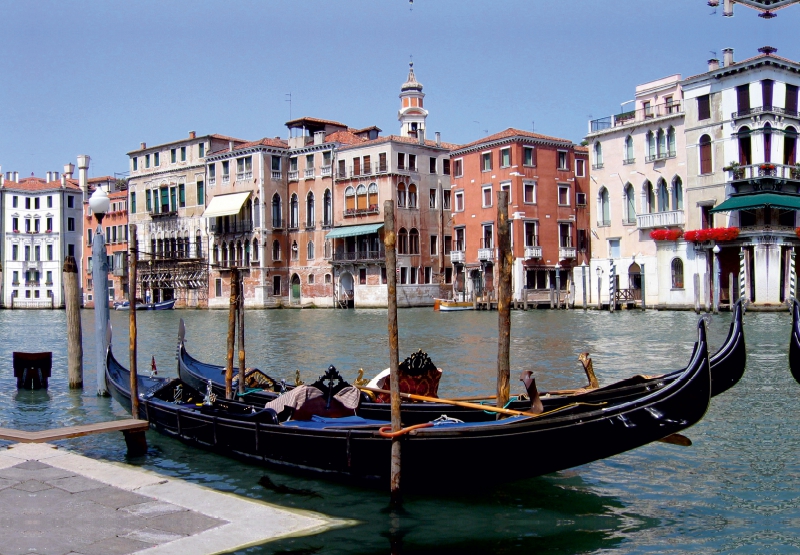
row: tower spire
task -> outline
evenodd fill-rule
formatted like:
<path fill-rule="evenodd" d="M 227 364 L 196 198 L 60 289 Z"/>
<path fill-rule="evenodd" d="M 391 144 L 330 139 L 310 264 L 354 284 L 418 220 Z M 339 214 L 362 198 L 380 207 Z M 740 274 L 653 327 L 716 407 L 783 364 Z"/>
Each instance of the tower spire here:
<path fill-rule="evenodd" d="M 413 59 L 409 63 L 409 71 L 407 80 L 402 85 L 399 97 L 401 100 L 401 107 L 398 113 L 398 119 L 401 123 L 401 136 L 407 137 L 424 138 L 425 123 L 428 113 L 423 107 L 423 99 L 425 95 L 422 91 L 423 85 L 417 81 L 414 71 L 414 64 Z"/>

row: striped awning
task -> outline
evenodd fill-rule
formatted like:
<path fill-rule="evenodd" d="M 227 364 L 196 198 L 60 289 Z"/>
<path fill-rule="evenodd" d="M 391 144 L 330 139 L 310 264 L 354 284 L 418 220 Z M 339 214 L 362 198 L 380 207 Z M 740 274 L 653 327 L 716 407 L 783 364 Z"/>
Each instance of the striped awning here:
<path fill-rule="evenodd" d="M 204 218 L 210 218 L 224 216 L 234 215 L 239 213 L 244 203 L 250 197 L 250 192 L 241 192 L 214 196 L 202 216 Z"/>
<path fill-rule="evenodd" d="M 721 204 L 711 209 L 711 213 L 741 210 L 752 210 L 766 207 L 779 209 L 792 210 L 800 210 L 800 196 L 795 195 L 772 193 L 756 193 L 730 197 Z"/>
<path fill-rule="evenodd" d="M 384 223 L 377 223 L 375 224 L 368 224 L 342 227 L 334 229 L 326 235 L 326 239 L 331 239 L 356 236 L 375 233 L 383 227 Z"/>

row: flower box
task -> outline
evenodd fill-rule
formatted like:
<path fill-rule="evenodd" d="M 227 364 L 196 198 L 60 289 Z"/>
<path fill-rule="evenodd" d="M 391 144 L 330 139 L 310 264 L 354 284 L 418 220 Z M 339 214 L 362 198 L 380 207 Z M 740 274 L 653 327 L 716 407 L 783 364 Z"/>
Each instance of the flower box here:
<path fill-rule="evenodd" d="M 683 233 L 681 230 L 662 229 L 658 229 L 650 232 L 651 239 L 658 241 L 676 241 L 681 237 Z"/>
<path fill-rule="evenodd" d="M 694 242 L 713 241 L 718 242 L 734 240 L 738 237 L 740 229 L 732 226 L 728 228 L 712 228 L 686 231 L 684 234 L 684 238 L 688 241 Z"/>

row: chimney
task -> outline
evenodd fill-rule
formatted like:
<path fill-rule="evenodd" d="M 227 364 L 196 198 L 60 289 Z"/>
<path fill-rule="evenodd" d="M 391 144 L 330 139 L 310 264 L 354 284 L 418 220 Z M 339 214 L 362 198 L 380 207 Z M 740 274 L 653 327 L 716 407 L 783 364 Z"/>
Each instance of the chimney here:
<path fill-rule="evenodd" d="M 52 180 L 55 181 L 59 180 L 59 172 L 55 171 L 54 170 Z"/>
<path fill-rule="evenodd" d="M 14 181 L 15 183 L 19 183 L 19 172 L 15 171 L 14 174 Z"/>
<path fill-rule="evenodd" d="M 63 176 L 68 179 L 71 179 L 75 168 L 74 164 L 69 163 L 64 165 L 64 169 Z"/>
<path fill-rule="evenodd" d="M 189 139 L 195 139 L 196 137 L 196 132 L 194 131 L 189 131 Z"/>
<path fill-rule="evenodd" d="M 234 149 L 234 143 L 233 141 L 229 141 L 229 151 L 231 151 L 231 153 Z"/>
<path fill-rule="evenodd" d="M 140 150 L 143 150 L 147 148 L 146 144 L 145 142 L 141 142 L 140 145 Z"/>
<path fill-rule="evenodd" d="M 725 17 L 731 17 L 734 15 L 733 10 L 734 0 L 724 0 L 723 5 L 723 14 L 721 14 Z"/>
<path fill-rule="evenodd" d="M 733 54 L 735 49 L 731 48 L 724 48 L 723 51 L 723 66 L 726 67 L 733 65 L 734 61 Z"/>
<path fill-rule="evenodd" d="M 419 128 L 417 132 L 417 135 L 420 146 L 425 144 L 425 132 L 424 128 Z"/>
<path fill-rule="evenodd" d="M 714 58 L 709 60 L 708 61 L 708 70 L 709 72 L 717 70 L 720 66 L 719 61 L 719 59 Z"/>
<path fill-rule="evenodd" d="M 77 159 L 78 163 L 79 173 L 79 183 L 80 187 L 84 194 L 85 199 L 88 199 L 89 192 L 88 187 L 88 171 L 90 160 L 90 156 L 86 155 L 78 155 Z"/>
<path fill-rule="evenodd" d="M 765 46 L 758 49 L 759 52 L 764 54 L 768 56 L 776 52 L 777 52 L 777 48 L 776 48 L 769 46 Z"/>
<path fill-rule="evenodd" d="M 66 187 L 67 174 L 65 172 L 61 177 L 61 187 L 64 188 Z"/>
<path fill-rule="evenodd" d="M 49 183 L 51 182 L 52 178 L 52 174 L 51 172 L 47 172 L 46 175 L 46 182 Z"/>
<path fill-rule="evenodd" d="M 439 132 L 435 132 L 435 136 L 436 144 L 437 147 L 441 147 L 441 133 Z"/>

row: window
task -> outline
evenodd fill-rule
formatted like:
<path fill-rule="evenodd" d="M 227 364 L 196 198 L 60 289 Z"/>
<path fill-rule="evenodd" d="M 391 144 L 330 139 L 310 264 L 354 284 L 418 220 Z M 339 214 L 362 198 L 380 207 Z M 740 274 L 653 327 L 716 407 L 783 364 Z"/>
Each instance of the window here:
<path fill-rule="evenodd" d="M 223 293 L 222 292 L 222 279 L 220 278 L 216 278 L 215 281 L 215 296 L 217 297 L 221 297 Z"/>
<path fill-rule="evenodd" d="M 349 185 L 345 190 L 345 214 L 346 214 L 355 210 L 356 203 L 356 199 L 355 188 Z M 398 198 L 398 205 L 402 206 L 400 202 Z"/>
<path fill-rule="evenodd" d="M 40 200 L 37 196 L 35 199 L 34 197 L 34 209 L 39 209 L 40 207 Z"/>
<path fill-rule="evenodd" d="M 408 231 L 404 228 L 400 228 L 397 235 L 397 254 L 408 254 Z"/>
<path fill-rule="evenodd" d="M 653 116 L 652 106 L 650 101 L 644 101 L 642 104 L 644 116 L 647 118 Z"/>
<path fill-rule="evenodd" d="M 228 162 L 227 160 L 222 162 L 222 181 L 227 183 L 230 179 L 230 175 L 229 170 L 230 170 L 229 161 Z"/>
<path fill-rule="evenodd" d="M 281 277 L 279 276 L 273 276 L 273 296 L 280 296 L 281 294 Z"/>
<path fill-rule="evenodd" d="M 559 225 L 559 235 L 560 241 L 559 246 L 565 248 L 572 247 L 572 237 L 571 232 L 572 226 L 570 223 L 562 222 Z"/>
<path fill-rule="evenodd" d="M 252 157 L 250 156 L 241 158 L 237 158 L 236 162 L 237 164 L 237 180 L 248 179 L 252 178 Z"/>
<path fill-rule="evenodd" d="M 306 202 L 306 227 L 311 228 L 315 227 L 315 200 L 313 192 L 309 191 L 307 195 Z"/>
<path fill-rule="evenodd" d="M 449 190 L 443 190 L 442 193 L 442 206 L 444 210 L 450 210 L 451 208 L 451 191 Z"/>
<path fill-rule="evenodd" d="M 491 152 L 486 152 L 481 154 L 481 170 L 485 172 L 487 171 L 491 171 L 492 167 Z"/>
<path fill-rule="evenodd" d="M 444 243 L 443 247 L 444 249 L 443 254 L 445 255 L 449 255 L 452 250 L 452 236 L 450 235 L 445 235 L 444 238 Z"/>
<path fill-rule="evenodd" d="M 30 261 L 30 246 L 26 245 L 25 247 L 24 245 L 24 260 L 26 261 Z"/>
<path fill-rule="evenodd" d="M 657 183 L 658 191 L 658 211 L 660 212 L 669 211 L 669 192 L 666 183 L 663 179 L 659 179 Z"/>
<path fill-rule="evenodd" d="M 465 227 L 454 228 L 455 238 L 455 243 L 453 246 L 453 250 L 458 251 L 464 251 L 466 246 L 465 239 Z"/>
<path fill-rule="evenodd" d="M 74 201 L 75 197 L 71 195 L 68 195 L 67 198 L 67 204 L 68 208 L 74 208 Z"/>
<path fill-rule="evenodd" d="M 13 271 L 12 284 L 13 285 L 19 285 L 19 272 L 17 271 Z"/>
<path fill-rule="evenodd" d="M 12 244 L 12 260 L 16 261 L 17 259 L 18 261 L 19 254 L 18 245 L 14 244 L 13 246 Z"/>
<path fill-rule="evenodd" d="M 47 271 L 46 274 L 46 285 L 48 285 L 48 286 L 53 284 L 53 272 L 51 271 Z"/>
<path fill-rule="evenodd" d="M 683 210 L 683 198 L 682 181 L 680 177 L 676 176 L 673 181 L 672 188 L 672 206 L 673 210 Z"/>
<path fill-rule="evenodd" d="M 415 172 L 417 171 L 416 157 L 417 156 L 413 154 L 409 154 L 408 157 L 409 166 L 408 169 Z"/>
<path fill-rule="evenodd" d="M 523 182 L 523 203 L 528 204 L 536 204 L 536 182 Z"/>
<path fill-rule="evenodd" d="M 459 191 L 455 193 L 455 212 L 464 212 L 464 191 Z"/>
<path fill-rule="evenodd" d="M 197 205 L 201 206 L 205 206 L 205 200 L 204 181 L 198 180 L 196 183 L 196 193 Z"/>
<path fill-rule="evenodd" d="M 632 164 L 635 160 L 634 155 L 633 144 L 633 140 L 630 135 L 626 137 L 624 146 L 625 150 L 623 162 L 625 164 Z"/>
<path fill-rule="evenodd" d="M 643 210 L 647 213 L 652 213 L 656 212 L 656 201 L 655 192 L 652 183 L 649 181 L 647 181 L 644 186 L 646 203 L 646 210 Z"/>
<path fill-rule="evenodd" d="M 603 168 L 603 161 L 602 146 L 600 142 L 595 142 L 593 147 L 594 157 L 595 158 L 594 162 L 593 169 L 598 169 Z M 561 165 L 558 166 L 561 168 Z"/>
<path fill-rule="evenodd" d="M 669 157 L 676 157 L 676 142 L 675 131 L 674 127 L 669 127 L 667 131 L 667 150 L 666 155 Z"/>
<path fill-rule="evenodd" d="M 452 276 L 453 272 L 451 267 L 446 267 L 445 269 L 445 273 L 444 280 L 446 284 L 451 284 L 452 282 Z"/>
<path fill-rule="evenodd" d="M 451 171 L 450 165 L 450 161 L 448 158 L 444 158 L 442 162 L 443 163 L 443 167 L 442 172 L 444 175 L 450 175 Z"/>
<path fill-rule="evenodd" d="M 558 160 L 558 164 L 557 168 L 560 170 L 568 170 L 568 156 L 566 151 L 559 151 L 557 159 Z"/>
<path fill-rule="evenodd" d="M 47 208 L 52 208 L 53 206 L 53 197 L 51 196 L 47 196 Z"/>
<path fill-rule="evenodd" d="M 405 154 L 403 153 L 398 153 L 397 156 L 397 165 L 398 169 L 402 170 L 405 169 Z"/>
<path fill-rule="evenodd" d="M 31 209 L 31 201 L 30 197 L 26 197 L 25 200 L 25 209 Z"/>
<path fill-rule="evenodd" d="M 346 168 L 346 161 L 344 160 L 339 160 L 338 163 L 338 177 L 341 178 L 345 178 L 347 177 Z"/>
<path fill-rule="evenodd" d="M 798 108 L 798 87 L 795 85 L 786 84 L 785 106 L 785 110 L 786 114 L 791 116 L 796 117 Z"/>
<path fill-rule="evenodd" d="M 684 289 L 683 267 L 683 263 L 680 258 L 676 258 L 672 260 L 671 266 L 672 288 L 675 289 Z"/>
<path fill-rule="evenodd" d="M 711 115 L 710 112 L 710 96 L 708 94 L 697 97 L 698 120 L 703 120 L 710 119 Z"/>
<path fill-rule="evenodd" d="M 533 147 L 525 146 L 523 149 L 523 166 L 536 166 L 535 157 L 535 152 Z"/>
<path fill-rule="evenodd" d="M 408 189 L 408 208 L 417 208 L 417 188 L 415 184 L 409 184 Z"/>
<path fill-rule="evenodd" d="M 331 284 L 332 282 L 332 278 L 331 274 L 325 274 L 324 279 L 324 283 L 327 284 Z M 385 271 L 385 268 L 382 269 Z"/>
<path fill-rule="evenodd" d="M 749 83 L 742 85 L 736 87 L 737 99 L 737 111 L 742 115 L 748 114 L 750 111 L 750 104 Z"/>
<path fill-rule="evenodd" d="M 367 272 L 366 268 L 359 268 L 359 285 L 366 285 L 367 283 Z"/>
<path fill-rule="evenodd" d="M 504 148 L 500 150 L 500 167 L 509 167 L 511 164 L 511 148 Z"/>
<path fill-rule="evenodd" d="M 148 212 L 152 212 L 151 190 L 146 190 L 146 211 Z"/>
<path fill-rule="evenodd" d="M 273 228 L 282 228 L 282 202 L 280 197 L 278 193 L 275 193 L 272 198 L 272 224 Z"/>
<path fill-rule="evenodd" d="M 581 159 L 576 159 L 575 162 L 575 171 L 576 177 L 584 177 L 585 175 L 585 160 Z"/>
<path fill-rule="evenodd" d="M 500 191 L 504 191 L 508 193 L 508 204 L 510 205 L 512 201 L 511 187 L 511 183 L 509 182 L 504 182 L 500 184 Z"/>
<path fill-rule="evenodd" d="M 361 184 L 356 188 L 356 209 L 360 211 L 362 210 L 366 210 L 367 206 L 367 190 L 365 185 Z"/>
<path fill-rule="evenodd" d="M 420 247 L 419 234 L 418 229 L 412 228 L 409 233 L 409 254 L 416 255 L 420 254 Z"/>
<path fill-rule="evenodd" d="M 433 257 L 433 255 L 438 255 L 438 236 L 436 235 L 431 235 L 430 238 L 430 253 Z"/>
<path fill-rule="evenodd" d="M 610 226 L 610 214 L 609 197 L 608 188 L 602 187 L 599 192 L 598 199 L 598 225 L 603 226 Z"/>
<path fill-rule="evenodd" d="M 384 173 L 388 171 L 387 158 L 387 156 L 385 152 L 383 153 L 379 153 L 379 165 L 378 170 L 380 173 Z"/>
<path fill-rule="evenodd" d="M 17 208 L 18 206 L 18 198 L 17 196 L 13 196 L 12 199 L 12 207 Z"/>
<path fill-rule="evenodd" d="M 480 248 L 493 248 L 493 224 L 482 224 L 482 235 Z"/>
<path fill-rule="evenodd" d="M 281 259 L 281 251 L 280 244 L 278 240 L 274 240 L 273 242 L 272 255 L 272 260 L 275 261 L 280 261 Z"/>
<path fill-rule="evenodd" d="M 19 230 L 19 218 L 15 217 L 13 218 L 12 219 L 12 229 L 13 231 L 18 232 Z"/>
<path fill-rule="evenodd" d="M 137 171 L 138 169 L 138 159 L 137 157 L 133 157 L 132 160 L 132 169 L 133 171 Z"/>
<path fill-rule="evenodd" d="M 331 191 L 328 189 L 326 189 L 324 194 L 323 205 L 323 226 L 332 226 L 332 202 Z M 377 203 L 377 185 L 376 187 L 376 205 Z"/>
<path fill-rule="evenodd" d="M 627 224 L 634 224 L 636 220 L 635 202 L 634 189 L 632 185 L 628 183 L 624 189 L 624 217 L 623 222 Z"/>
<path fill-rule="evenodd" d="M 157 152 L 153 154 L 154 164 L 154 166 L 158 167 L 160 164 L 160 153 Z"/>
<path fill-rule="evenodd" d="M 437 190 L 435 189 L 429 189 L 429 208 L 435 209 L 437 206 Z"/>
<path fill-rule="evenodd" d="M 797 136 L 797 132 L 795 128 L 791 126 L 787 126 L 784 131 L 783 158 L 783 163 L 787 165 L 794 165 L 796 162 Z"/>
<path fill-rule="evenodd" d="M 305 158 L 305 170 L 312 170 L 315 168 L 314 161 L 314 154 L 308 154 Z M 365 165 L 364 163 L 365 170 L 369 165 L 368 161 L 369 159 L 368 155 L 365 159 Z M 313 176 L 313 171 L 312 174 Z"/>
<path fill-rule="evenodd" d="M 46 247 L 47 260 L 52 262 L 53 258 L 53 245 L 49 243 Z"/>
<path fill-rule="evenodd" d="M 177 150 L 173 148 L 170 152 L 170 159 L 171 163 L 176 163 L 177 159 Z"/>
<path fill-rule="evenodd" d="M 457 159 L 452 161 L 453 167 L 453 177 L 463 177 L 463 159 Z"/>
<path fill-rule="evenodd" d="M 308 277 L 308 283 L 312 285 L 315 283 L 315 275 L 313 274 L 309 274 Z"/>
<path fill-rule="evenodd" d="M 663 129 L 659 129 L 657 132 L 657 158 L 662 159 L 666 157 L 666 138 Z"/>
<path fill-rule="evenodd" d="M 408 268 L 406 267 L 401 267 L 400 270 L 400 284 L 407 284 L 408 282 Z"/>
<path fill-rule="evenodd" d="M 436 174 L 437 166 L 437 159 L 434 157 L 430 157 L 429 162 L 429 173 L 434 174 Z"/>
<path fill-rule="evenodd" d="M 712 173 L 712 158 L 711 139 L 709 135 L 704 135 L 700 137 L 699 144 L 700 174 L 708 174 Z"/>
<path fill-rule="evenodd" d="M 570 206 L 570 187 L 566 185 L 559 185 L 558 190 L 558 204 L 564 206 Z"/>
<path fill-rule="evenodd" d="M 764 162 L 768 163 L 771 162 L 772 138 L 772 130 L 771 126 L 768 122 L 764 124 L 763 131 Z"/>
<path fill-rule="evenodd" d="M 655 160 L 656 154 L 655 137 L 652 131 L 648 131 L 645 138 L 646 142 L 646 146 L 647 154 L 646 161 L 649 162 Z"/>
<path fill-rule="evenodd" d="M 30 233 L 31 231 L 31 222 L 30 218 L 26 218 L 25 221 L 25 231 L 26 233 Z"/>
<path fill-rule="evenodd" d="M 312 261 L 315 257 L 315 251 L 314 242 L 312 241 L 308 241 L 307 246 L 307 259 Z"/>
<path fill-rule="evenodd" d="M 39 219 L 38 217 L 34 219 L 34 232 L 36 233 L 40 233 L 40 217 Z"/>
<path fill-rule="evenodd" d="M 131 208 L 130 212 L 132 213 L 136 213 L 136 193 L 131 191 L 130 196 L 130 204 Z"/>
<path fill-rule="evenodd" d="M 492 186 L 484 186 L 482 189 L 482 207 L 492 207 Z"/>
<path fill-rule="evenodd" d="M 378 211 L 378 188 L 376 183 L 371 183 L 368 188 L 368 207 L 370 211 Z"/>
<path fill-rule="evenodd" d="M 67 219 L 67 231 L 75 231 L 75 219 L 71 217 Z"/>
<path fill-rule="evenodd" d="M 180 149 L 180 160 L 182 161 L 186 161 L 186 147 L 184 146 L 183 145 Z"/>
<path fill-rule="evenodd" d="M 418 280 L 418 268 L 416 267 L 410 267 L 409 270 L 409 284 L 417 284 Z"/>
<path fill-rule="evenodd" d="M 178 206 L 180 207 L 184 207 L 186 206 L 185 195 L 185 184 L 181 182 L 178 186 Z"/>
<path fill-rule="evenodd" d="M 400 182 L 397 187 L 397 197 L 398 207 L 404 207 L 406 204 L 406 188 L 405 184 Z"/>
<path fill-rule="evenodd" d="M 145 156 L 145 168 L 150 168 L 150 155 L 148 154 L 146 155 Z"/>
<path fill-rule="evenodd" d="M 290 200 L 290 213 L 289 228 L 294 229 L 298 228 L 299 224 L 299 204 L 297 194 L 293 193 Z"/>
<path fill-rule="evenodd" d="M 430 266 L 426 266 L 425 268 L 424 266 L 424 279 L 423 283 L 427 284 L 431 284 L 432 282 L 432 269 Z"/>
<path fill-rule="evenodd" d="M 205 155 L 205 144 L 203 143 L 199 143 L 198 146 L 198 157 L 203 158 Z"/>
<path fill-rule="evenodd" d="M 539 246 L 538 237 L 538 221 L 524 221 L 525 247 L 534 247 Z"/>
<path fill-rule="evenodd" d="M 53 228 L 53 218 L 51 217 L 47 217 L 46 220 L 46 231 L 48 232 L 52 232 Z"/>

